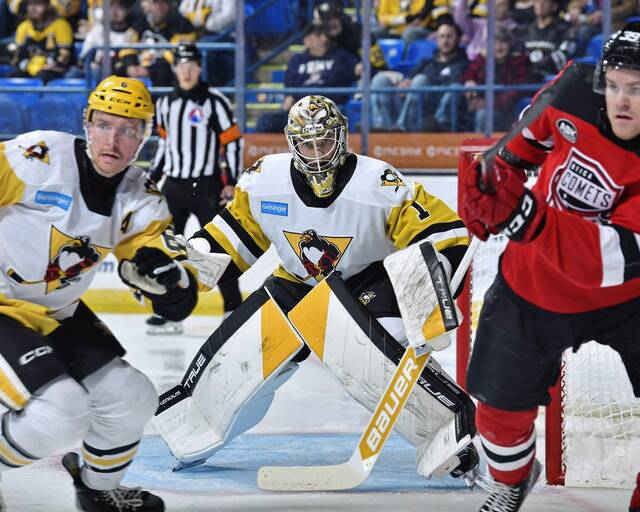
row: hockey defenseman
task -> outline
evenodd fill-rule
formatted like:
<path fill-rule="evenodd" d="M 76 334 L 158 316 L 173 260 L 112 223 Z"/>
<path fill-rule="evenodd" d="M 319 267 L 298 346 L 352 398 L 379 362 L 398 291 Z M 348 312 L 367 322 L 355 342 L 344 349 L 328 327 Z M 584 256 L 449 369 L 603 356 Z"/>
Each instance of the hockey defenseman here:
<path fill-rule="evenodd" d="M 390 281 L 381 260 L 396 250 L 425 239 L 432 242 L 449 274 L 456 269 L 469 244 L 468 232 L 459 217 L 442 202 L 383 161 L 347 152 L 347 121 L 331 99 L 314 94 L 297 101 L 290 110 L 285 133 L 291 153 L 269 155 L 257 161 L 238 180 L 233 201 L 190 240 L 197 250 L 229 254 L 232 259 L 223 277 L 236 277 L 249 268 L 273 244 L 282 262 L 279 268 L 216 330 L 198 352 L 180 384 L 162 395 L 155 423 L 182 467 L 202 463 L 235 437 L 263 419 L 278 389 L 309 354 L 308 344 L 321 348 L 314 351 L 344 386 L 349 394 L 371 411 L 375 407 L 404 349 L 404 326 Z M 426 368 L 398 421 L 397 429 L 417 450 L 417 471 L 425 476 L 462 475 L 478 466 L 477 454 L 470 441 L 475 432 L 473 402 L 433 361 Z M 322 303 L 308 304 L 304 297 L 314 288 L 336 269 L 345 288 L 333 289 Z M 308 343 L 299 343 L 280 312 L 284 311 Z M 306 314 L 319 322 L 315 332 L 297 318 Z"/>
<path fill-rule="evenodd" d="M 68 453 L 62 463 L 72 476 L 80 511 L 164 511 L 163 500 L 145 490 L 124 488 L 119 485 L 136 453 L 145 425 L 157 409 L 158 395 L 149 379 L 122 359 L 125 351 L 110 331 L 79 298 L 89 286 L 106 254 L 114 253 L 120 263 L 119 269 L 122 279 L 153 304 L 153 310 L 178 321 L 188 315 L 196 304 L 196 274 L 177 261 L 187 256 L 160 235 L 172 221 L 165 200 L 142 170 L 131 165 L 149 135 L 154 113 L 151 95 L 140 81 L 113 76 L 102 81 L 89 97 L 84 120 L 87 143 L 63 132 L 35 131 L 0 144 L 0 400 L 9 410 L 3 415 L 0 436 L 0 471 L 24 466 L 82 442 L 82 466 L 76 453 Z"/>
<path fill-rule="evenodd" d="M 604 46 L 603 55 L 597 67 L 580 65 L 565 68 L 570 83 L 532 124 L 506 146 L 488 173 L 488 182 L 483 184 L 475 161 L 465 180 L 463 215 L 471 232 L 485 240 L 489 233 L 501 232 L 510 239 L 501 259 L 499 273 L 485 297 L 468 373 L 468 391 L 478 399 L 477 426 L 493 478 L 491 493 L 481 511 L 516 512 L 540 475 L 540 465 L 535 458 L 536 433 L 533 425 L 539 405 L 549 404 L 548 389 L 559 377 L 561 353 L 593 339 L 619 352 L 636 396 L 640 396 L 640 184 L 640 24 L 631 24 L 613 35 Z M 525 189 L 525 170 L 541 166 L 539 178 L 532 190 Z M 629 510 L 640 512 L 640 493 L 636 490 Z"/>

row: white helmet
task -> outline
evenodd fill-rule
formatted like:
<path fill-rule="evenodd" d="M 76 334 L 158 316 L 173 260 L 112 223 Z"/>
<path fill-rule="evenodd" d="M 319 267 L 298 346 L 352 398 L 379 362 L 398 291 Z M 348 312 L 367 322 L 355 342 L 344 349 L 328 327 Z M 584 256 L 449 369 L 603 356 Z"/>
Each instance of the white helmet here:
<path fill-rule="evenodd" d="M 288 121 L 284 131 L 287 139 L 288 145 L 293 155 L 294 167 L 304 175 L 314 194 L 319 197 L 326 197 L 332 194 L 335 188 L 337 171 L 343 166 L 346 159 L 347 145 L 347 120 L 333 101 L 326 97 L 318 95 L 309 95 L 297 101 L 289 111 Z"/>

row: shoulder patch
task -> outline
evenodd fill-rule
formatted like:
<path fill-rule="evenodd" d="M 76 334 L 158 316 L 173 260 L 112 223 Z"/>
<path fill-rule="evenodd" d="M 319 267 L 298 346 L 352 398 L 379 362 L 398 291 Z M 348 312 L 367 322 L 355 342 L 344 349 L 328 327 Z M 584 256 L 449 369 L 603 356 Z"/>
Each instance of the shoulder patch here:
<path fill-rule="evenodd" d="M 380 186 L 385 187 L 395 187 L 395 192 L 397 192 L 400 186 L 404 188 L 405 184 L 396 171 L 390 168 L 386 168 L 380 176 L 381 182 Z"/>
<path fill-rule="evenodd" d="M 567 140 L 572 143 L 576 143 L 577 139 L 577 129 L 575 125 L 567 119 L 561 118 L 556 121 L 556 126 L 561 135 Z"/>
<path fill-rule="evenodd" d="M 50 164 L 49 155 L 49 149 L 44 140 L 28 147 L 19 146 L 23 151 L 23 157 L 31 161 L 38 160 L 46 164 Z"/>

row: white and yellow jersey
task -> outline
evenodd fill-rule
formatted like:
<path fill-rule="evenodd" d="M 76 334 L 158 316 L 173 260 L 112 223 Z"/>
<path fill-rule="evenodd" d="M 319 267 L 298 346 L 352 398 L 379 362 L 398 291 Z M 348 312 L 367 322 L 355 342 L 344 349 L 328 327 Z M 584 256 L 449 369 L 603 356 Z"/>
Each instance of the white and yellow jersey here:
<path fill-rule="evenodd" d="M 237 184 L 233 201 L 199 233 L 207 237 L 214 250 L 228 252 L 239 272 L 245 272 L 273 243 L 282 263 L 275 275 L 314 286 L 334 269 L 341 271 L 343 279 L 347 279 L 398 249 L 425 238 L 431 240 L 455 269 L 469 243 L 468 232 L 458 215 L 436 197 L 431 195 L 419 184 L 403 176 L 387 162 L 351 153 L 338 174 L 336 192 L 327 198 L 319 198 L 313 195 L 303 176 L 293 168 L 291 155 L 287 153 L 266 156 L 244 172 Z"/>
<path fill-rule="evenodd" d="M 68 134 L 50 131 L 34 131 L 0 144 L 0 314 L 7 315 L 46 335 L 58 325 L 56 320 L 71 315 L 81 295 L 87 290 L 102 260 L 112 251 L 118 259 L 132 258 L 139 247 L 155 246 L 176 257 L 180 252 L 167 247 L 161 235 L 172 220 L 165 199 L 141 169 L 132 167 L 117 178 L 100 183 L 85 150 L 84 142 Z"/>

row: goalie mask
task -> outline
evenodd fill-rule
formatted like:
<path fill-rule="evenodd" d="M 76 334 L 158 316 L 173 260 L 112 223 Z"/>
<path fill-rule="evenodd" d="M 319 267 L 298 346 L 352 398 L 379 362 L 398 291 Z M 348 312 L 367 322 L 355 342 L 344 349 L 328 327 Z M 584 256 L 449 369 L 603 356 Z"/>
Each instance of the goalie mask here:
<path fill-rule="evenodd" d="M 635 22 L 627 24 L 622 30 L 615 32 L 604 45 L 602 56 L 596 68 L 594 75 L 594 91 L 601 94 L 605 94 L 606 84 L 605 76 L 608 69 L 628 69 L 640 71 L 640 23 Z"/>
<path fill-rule="evenodd" d="M 303 98 L 295 103 L 289 112 L 287 125 L 285 131 L 287 142 L 293 156 L 294 167 L 303 174 L 316 197 L 326 197 L 331 195 L 335 189 L 337 172 L 343 166 L 346 159 L 347 143 L 347 120 L 332 100 L 321 95 L 311 95 Z"/>

